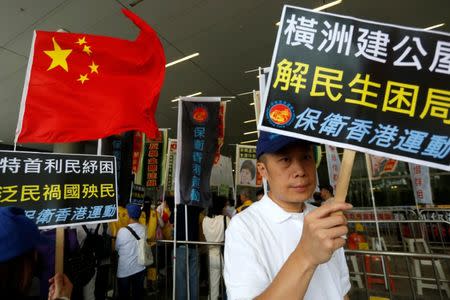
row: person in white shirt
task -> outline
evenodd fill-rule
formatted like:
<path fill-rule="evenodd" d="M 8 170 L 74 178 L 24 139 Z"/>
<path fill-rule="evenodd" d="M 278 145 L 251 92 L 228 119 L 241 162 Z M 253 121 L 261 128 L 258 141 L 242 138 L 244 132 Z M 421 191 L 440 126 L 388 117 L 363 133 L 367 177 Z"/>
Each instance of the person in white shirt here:
<path fill-rule="evenodd" d="M 257 145 L 258 171 L 267 180 L 270 187 L 268 194 L 232 219 L 226 232 L 224 277 L 229 299 L 300 299 L 321 300 L 347 299 L 350 286 L 348 269 L 342 247 L 346 243 L 343 237 L 348 231 L 346 219 L 343 215 L 333 215 L 334 212 L 352 209 L 349 203 L 328 203 L 318 208 L 305 203 L 312 195 L 316 187 L 316 172 L 313 145 L 309 142 L 261 131 Z"/>
<path fill-rule="evenodd" d="M 126 207 L 129 218 L 129 225 L 126 227 L 122 227 L 118 232 L 116 239 L 115 248 L 119 255 L 117 272 L 118 284 L 118 289 L 119 299 L 143 299 L 144 295 L 144 280 L 146 267 L 137 263 L 138 251 L 138 245 L 137 240 L 133 235 L 130 229 L 136 233 L 141 238 L 145 238 L 145 227 L 137 222 L 141 214 L 141 206 L 133 204 L 128 204 Z"/>
<path fill-rule="evenodd" d="M 228 200 L 226 197 L 221 196 L 217 196 L 212 198 L 212 204 L 208 209 L 208 214 L 203 218 L 202 227 L 206 241 L 211 242 L 223 242 L 225 237 L 225 229 L 231 219 L 223 214 L 225 206 Z M 220 246 L 210 245 L 209 248 L 209 271 L 210 293 L 210 300 L 217 300 L 219 297 L 219 292 L 220 282 L 223 265 L 223 259 Z"/>

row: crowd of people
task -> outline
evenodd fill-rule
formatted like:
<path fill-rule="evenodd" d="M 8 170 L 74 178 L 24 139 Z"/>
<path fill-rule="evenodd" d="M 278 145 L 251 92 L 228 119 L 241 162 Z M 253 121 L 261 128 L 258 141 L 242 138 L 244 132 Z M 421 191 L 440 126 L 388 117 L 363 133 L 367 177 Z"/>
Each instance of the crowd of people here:
<path fill-rule="evenodd" d="M 54 267 L 54 262 L 48 265 L 43 264 L 45 253 L 38 248 L 55 249 L 55 236 L 48 238 L 49 231 L 39 231 L 33 221 L 26 217 L 23 209 L 15 207 L 0 207 L 0 277 L 0 292 L 14 299 L 46 299 L 48 293 L 48 299 L 105 299 L 107 290 L 109 272 L 116 268 L 108 268 L 102 272 L 104 265 L 100 262 L 96 265 L 95 274 L 80 286 L 74 287 L 67 275 L 60 273 L 55 274 L 49 278 L 47 284 L 41 284 L 44 273 L 51 274 Z M 106 227 L 99 224 L 89 224 L 85 226 L 75 226 L 69 235 L 75 233 L 76 248 L 81 248 L 88 235 L 94 233 L 102 235 L 104 230 L 109 235 L 115 235 L 114 249 L 117 253 L 117 295 L 119 299 L 143 299 L 146 273 L 146 267 L 137 263 L 137 250 L 135 240 L 132 231 L 141 238 L 145 238 L 147 228 L 142 224 L 141 215 L 141 205 L 127 204 L 125 215 L 121 209 L 121 217 L 115 226 Z M 230 220 L 226 215 L 225 209 L 229 204 L 227 197 L 218 197 L 202 217 L 203 222 L 201 238 L 211 242 L 223 242 L 225 229 Z M 209 259 L 211 291 L 214 299 L 218 299 L 221 276 L 223 265 L 223 247 L 213 246 L 209 250 Z M 162 231 L 160 238 L 172 238 L 173 231 L 172 223 L 169 216 L 173 216 L 168 203 L 164 202 L 158 206 L 158 226 L 157 231 Z M 178 259 L 179 263 L 179 283 L 183 281 L 184 258 L 180 250 Z M 193 249 L 190 257 L 195 257 L 191 261 L 192 265 L 198 265 L 197 253 Z M 198 240 L 199 230 L 194 228 L 195 234 L 187 238 L 190 240 Z M 193 279 L 193 287 L 191 291 L 195 292 L 196 275 L 194 272 L 190 274 Z M 202 211 L 197 209 L 198 213 L 190 214 L 192 218 L 199 217 Z M 185 240 L 184 231 L 180 230 L 179 240 Z M 110 257 L 105 265 L 110 266 L 113 262 Z M 185 290 L 183 284 L 179 284 L 179 291 Z M 184 216 L 181 206 L 179 217 Z M 185 221 L 180 218 L 180 225 Z M 236 213 L 232 208 L 231 215 Z M 73 243 L 69 240 L 66 244 Z"/>
<path fill-rule="evenodd" d="M 114 248 L 118 256 L 115 272 L 117 283 L 117 295 L 119 299 L 143 299 L 145 295 L 146 266 L 138 264 L 138 239 L 172 239 L 175 232 L 178 242 L 175 253 L 176 299 L 186 299 L 188 291 L 191 299 L 199 299 L 199 259 L 198 246 L 183 241 L 207 241 L 207 263 L 210 299 L 215 300 L 226 294 L 231 299 L 282 299 L 291 297 L 310 299 L 341 299 L 346 297 L 350 287 L 348 271 L 342 247 L 345 241 L 342 237 L 348 232 L 344 216 L 331 213 L 350 209 L 351 205 L 343 203 L 333 203 L 333 188 L 329 185 L 320 185 L 318 193 L 312 147 L 311 143 L 282 136 L 262 133 L 257 145 L 258 171 L 268 182 L 269 192 L 265 194 L 262 189 L 256 191 L 243 187 L 235 204 L 226 197 L 214 195 L 207 209 L 177 204 L 177 228 L 174 228 L 173 197 L 169 197 L 157 207 L 151 206 L 155 213 L 148 216 L 155 219 L 153 232 L 149 236 L 145 215 L 142 220 L 142 207 L 135 204 L 127 204 L 125 209 L 119 210 L 120 220 L 108 228 L 94 224 L 77 230 L 79 244 L 83 243 L 92 232 L 115 236 Z M 48 239 L 24 213 L 22 209 L 14 207 L 1 207 L 0 215 L 0 292 L 15 299 L 43 299 L 43 292 L 48 299 L 78 299 L 76 288 L 66 274 L 47 272 L 47 284 L 42 286 L 42 271 L 44 267 L 38 250 L 40 245 L 48 243 Z M 110 259 L 101 263 L 97 261 L 95 275 L 82 288 L 81 299 L 105 299 L 109 269 L 101 266 L 115 263 Z M 161 270 L 171 262 L 163 259 Z M 185 215 L 191 225 L 185 229 Z M 322 290 L 323 283 L 333 288 Z M 41 276 L 41 284 L 35 282 Z"/>
<path fill-rule="evenodd" d="M 48 242 L 40 233 L 37 227 L 33 221 L 26 217 L 23 209 L 15 207 L 0 207 L 0 294 L 7 299 L 41 299 L 40 293 L 36 290 L 36 278 L 40 271 L 40 259 L 38 249 L 39 245 Z M 48 299 L 57 299 L 66 300 L 70 299 L 72 292 L 72 284 L 65 274 L 57 273 L 49 279 Z"/>

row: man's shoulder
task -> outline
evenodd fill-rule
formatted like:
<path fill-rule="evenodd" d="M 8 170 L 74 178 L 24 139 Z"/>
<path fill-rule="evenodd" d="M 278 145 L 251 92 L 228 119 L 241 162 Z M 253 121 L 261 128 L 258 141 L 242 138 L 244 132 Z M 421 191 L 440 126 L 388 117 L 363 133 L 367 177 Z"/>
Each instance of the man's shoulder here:
<path fill-rule="evenodd" d="M 119 239 L 119 240 L 125 238 L 126 235 L 128 230 L 126 227 L 121 227 L 118 231 L 117 233 L 116 240 Z"/>
<path fill-rule="evenodd" d="M 118 230 L 118 234 L 122 234 L 129 233 L 131 234 L 131 232 L 128 228 L 135 231 L 138 230 L 146 228 L 141 224 L 139 223 L 132 223 L 122 227 Z"/>
<path fill-rule="evenodd" d="M 244 209 L 238 214 L 235 216 L 245 216 L 248 218 L 255 215 L 260 215 L 261 213 L 261 204 L 258 200 L 258 202 L 245 203 L 240 207 L 245 207 L 245 209 Z"/>
<path fill-rule="evenodd" d="M 230 228 L 236 227 L 239 229 L 253 227 L 253 225 L 258 224 L 259 220 L 263 217 L 262 211 L 259 202 L 254 203 L 231 218 L 230 224 Z"/>

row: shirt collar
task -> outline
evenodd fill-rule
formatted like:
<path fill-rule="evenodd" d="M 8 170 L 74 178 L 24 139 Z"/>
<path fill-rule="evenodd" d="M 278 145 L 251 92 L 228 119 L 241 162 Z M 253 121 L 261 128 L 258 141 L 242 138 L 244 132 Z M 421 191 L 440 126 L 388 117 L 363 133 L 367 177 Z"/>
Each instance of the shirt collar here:
<path fill-rule="evenodd" d="M 303 215 L 311 210 L 311 208 L 308 203 L 305 202 L 305 206 L 302 213 L 294 213 L 286 211 L 277 204 L 266 194 L 259 202 L 261 203 L 260 206 L 264 215 L 269 219 L 277 223 L 281 223 L 295 216 Z"/>

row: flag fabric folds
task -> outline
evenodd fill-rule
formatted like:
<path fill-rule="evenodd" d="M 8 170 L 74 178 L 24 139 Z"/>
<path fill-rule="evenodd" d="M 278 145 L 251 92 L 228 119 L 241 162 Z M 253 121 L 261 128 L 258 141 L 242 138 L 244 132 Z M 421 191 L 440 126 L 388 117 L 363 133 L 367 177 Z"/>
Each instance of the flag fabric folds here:
<path fill-rule="evenodd" d="M 138 37 L 133 41 L 109 37 L 85 34 L 57 32 L 35 31 L 22 98 L 21 109 L 16 136 L 17 142 L 52 143 L 72 142 L 97 139 L 131 130 L 141 131 L 150 137 L 155 137 L 158 130 L 154 114 L 156 110 L 160 91 L 163 83 L 165 68 L 164 50 L 155 31 L 135 14 L 124 8 L 123 12 L 140 30 Z"/>

